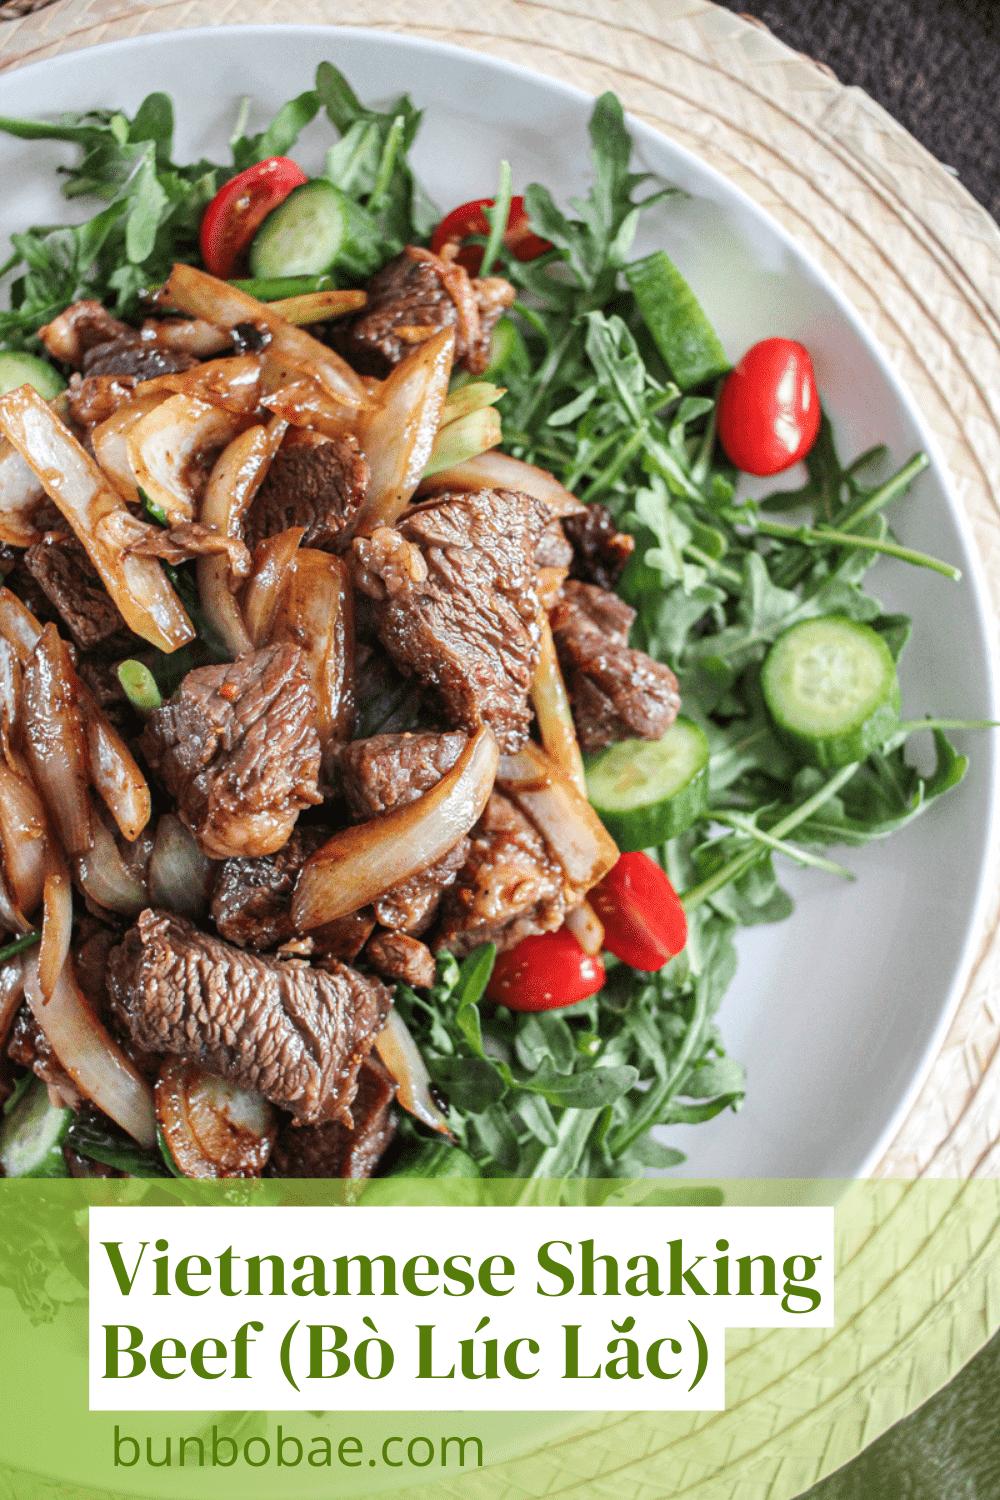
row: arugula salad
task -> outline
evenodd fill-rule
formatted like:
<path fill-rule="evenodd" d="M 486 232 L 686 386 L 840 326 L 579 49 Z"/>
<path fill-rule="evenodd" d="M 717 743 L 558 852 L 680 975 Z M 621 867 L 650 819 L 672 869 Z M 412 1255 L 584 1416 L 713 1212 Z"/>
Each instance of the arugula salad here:
<path fill-rule="evenodd" d="M 110 108 L 50 122 L 0 118 L 0 131 L 75 147 L 61 190 L 96 209 L 84 222 L 30 227 L 12 236 L 0 322 L 0 656 L 6 763 L 0 776 L 0 1028 L 13 1071 L 0 1130 L 0 1164 L 8 1175 L 189 1175 L 626 1177 L 679 1164 L 669 1130 L 739 1109 L 748 1083 L 718 1024 L 743 927 L 795 919 L 782 872 L 797 865 L 846 881 L 853 872 L 828 851 L 891 836 L 960 783 L 968 766 L 948 733 L 977 724 L 902 716 L 897 671 L 912 622 L 883 608 L 867 576 L 884 555 L 957 581 L 957 569 L 902 544 L 892 530 L 926 455 L 842 454 L 806 349 L 776 331 L 731 366 L 711 322 L 667 253 L 636 254 L 639 222 L 674 190 L 631 169 L 631 139 L 617 98 L 598 98 L 589 125 L 590 189 L 566 204 L 546 185 L 514 183 L 507 163 L 471 204 L 432 205 L 409 165 L 422 114 L 406 95 L 374 109 L 325 61 L 310 86 L 254 133 L 252 100 L 239 111 L 227 161 L 176 162 L 172 100 L 153 92 L 132 116 Z M 331 129 L 323 174 L 310 177 L 289 154 L 314 121 Z M 907 743 L 918 730 L 933 734 L 934 767 L 918 770 Z M 768 499 L 742 498 L 740 473 L 776 476 Z"/>

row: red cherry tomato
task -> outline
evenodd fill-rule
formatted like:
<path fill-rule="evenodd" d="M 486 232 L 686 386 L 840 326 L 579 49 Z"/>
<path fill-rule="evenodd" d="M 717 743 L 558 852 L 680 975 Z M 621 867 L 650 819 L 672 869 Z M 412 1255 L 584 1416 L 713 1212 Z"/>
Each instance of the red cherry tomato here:
<path fill-rule="evenodd" d="M 432 237 L 431 248 L 436 255 L 452 250 L 453 256 L 471 275 L 477 274 L 483 260 L 483 246 L 469 245 L 456 249 L 468 235 L 489 235 L 490 226 L 485 210 L 494 206 L 494 199 L 484 198 L 465 203 L 451 211 L 437 226 Z M 523 196 L 512 197 L 504 239 L 504 243 L 518 261 L 529 261 L 552 249 L 552 244 L 531 231 Z"/>
<path fill-rule="evenodd" d="M 508 951 L 499 955 L 487 989 L 487 997 L 518 1012 L 536 1012 L 569 1006 L 598 992 L 605 983 L 605 968 L 600 958 L 587 955 L 573 935 L 564 928 L 559 930 L 525 938 Z"/>
<path fill-rule="evenodd" d="M 687 941 L 687 922 L 684 908 L 668 877 L 658 865 L 641 851 L 622 854 L 612 869 L 588 896 L 605 929 L 604 949 L 634 968 L 646 971 L 657 971 L 684 949 Z"/>
<path fill-rule="evenodd" d="M 801 460 L 812 448 L 819 430 L 821 413 L 811 356 L 802 344 L 783 338 L 770 338 L 752 346 L 725 379 L 718 404 L 718 434 L 726 455 L 738 469 L 759 476 L 777 474 Z"/>
<path fill-rule="evenodd" d="M 252 165 L 225 183 L 207 206 L 200 225 L 200 245 L 202 260 L 212 274 L 225 279 L 232 276 L 260 225 L 270 212 L 282 203 L 294 189 L 308 181 L 307 176 L 295 162 L 285 157 L 271 157 Z"/>

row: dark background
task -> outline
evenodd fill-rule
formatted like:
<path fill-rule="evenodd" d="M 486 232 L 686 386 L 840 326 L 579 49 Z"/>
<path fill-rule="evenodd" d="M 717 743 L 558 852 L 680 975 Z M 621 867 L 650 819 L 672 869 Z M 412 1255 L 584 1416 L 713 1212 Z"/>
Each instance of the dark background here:
<path fill-rule="evenodd" d="M 878 101 L 939 160 L 956 170 L 964 185 L 999 219 L 1000 209 L 1000 0 L 718 0 L 726 8 L 762 20 L 782 41 L 828 65 L 843 83 L 859 86 Z"/>
<path fill-rule="evenodd" d="M 863 88 L 940 160 L 957 172 L 963 184 L 1000 219 L 1000 0 L 755 0 L 716 0 L 726 8 L 761 20 L 785 43 L 828 65 L 843 83 Z M 1000 1336 L 943 1391 L 885 1435 L 857 1459 L 807 1493 L 801 1500 L 999 1500 L 1000 1484 Z"/>

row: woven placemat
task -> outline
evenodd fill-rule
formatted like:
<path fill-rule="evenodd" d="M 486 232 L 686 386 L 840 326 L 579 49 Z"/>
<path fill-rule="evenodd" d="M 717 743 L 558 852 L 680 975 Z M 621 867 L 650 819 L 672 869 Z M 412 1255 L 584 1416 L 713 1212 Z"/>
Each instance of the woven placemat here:
<path fill-rule="evenodd" d="M 464 0 L 295 0 L 59 0 L 0 27 L 0 69 L 126 36 L 185 27 L 269 22 L 378 26 L 446 41 L 512 60 L 595 92 L 613 87 L 632 112 L 717 167 L 787 227 L 848 295 L 915 396 L 936 436 L 975 539 L 1000 613 L 1000 243 L 994 224 L 956 180 L 870 99 L 779 43 L 766 30 L 702 0 L 499 0 L 472 7 Z M 995 1253 L 997 1223 L 988 1208 L 962 1212 L 971 1190 L 940 1184 L 947 1200 L 887 1184 L 879 1212 L 846 1220 L 852 1240 L 838 1286 L 838 1340 L 848 1341 L 852 1379 L 833 1378 L 829 1347 L 763 1334 L 731 1335 L 725 1417 L 618 1415 L 532 1458 L 434 1483 L 434 1494 L 461 1497 L 560 1495 L 717 1500 L 786 1500 L 845 1462 L 952 1376 L 996 1328 L 1000 1289 Z M 998 888 L 965 996 L 925 1086 L 878 1169 L 884 1179 L 1000 1177 L 1000 895 Z M 952 1271 L 931 1289 L 920 1280 L 919 1266 L 947 1262 Z M 911 1260 L 884 1274 L 904 1242 Z"/>

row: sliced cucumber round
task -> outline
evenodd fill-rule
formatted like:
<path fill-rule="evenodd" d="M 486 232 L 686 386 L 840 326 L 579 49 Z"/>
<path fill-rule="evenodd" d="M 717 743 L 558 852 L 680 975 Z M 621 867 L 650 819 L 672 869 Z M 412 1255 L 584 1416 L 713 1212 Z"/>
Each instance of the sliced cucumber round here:
<path fill-rule="evenodd" d="M 317 275 L 327 272 L 337 259 L 343 245 L 346 229 L 343 194 L 326 179 L 316 179 L 294 190 L 263 222 L 251 245 L 249 260 L 251 275 L 256 278 L 269 278 Z"/>
<path fill-rule="evenodd" d="M 831 615 L 801 622 L 787 629 L 773 644 L 762 667 L 762 686 L 766 705 L 778 732 L 806 761 L 823 769 L 835 769 L 866 758 L 890 735 L 898 722 L 900 696 L 895 662 L 885 640 L 870 627 L 843 616 Z"/>
<path fill-rule="evenodd" d="M 625 740 L 590 758 L 586 770 L 587 789 L 590 801 L 623 852 L 645 849 L 681 834 L 695 822 L 708 807 L 709 769 L 709 744 L 701 727 L 681 716 L 659 741 Z"/>
<path fill-rule="evenodd" d="M 66 382 L 54 367 L 47 361 L 37 356 L 18 352 L 0 351 L 0 396 L 25 384 L 31 385 L 45 400 L 52 400 L 65 388 Z"/>
<path fill-rule="evenodd" d="M 52 1178 L 69 1176 L 62 1147 L 73 1118 L 73 1110 L 52 1106 L 45 1085 L 37 1079 L 31 1082 L 0 1126 L 0 1165 L 6 1178 Z"/>

